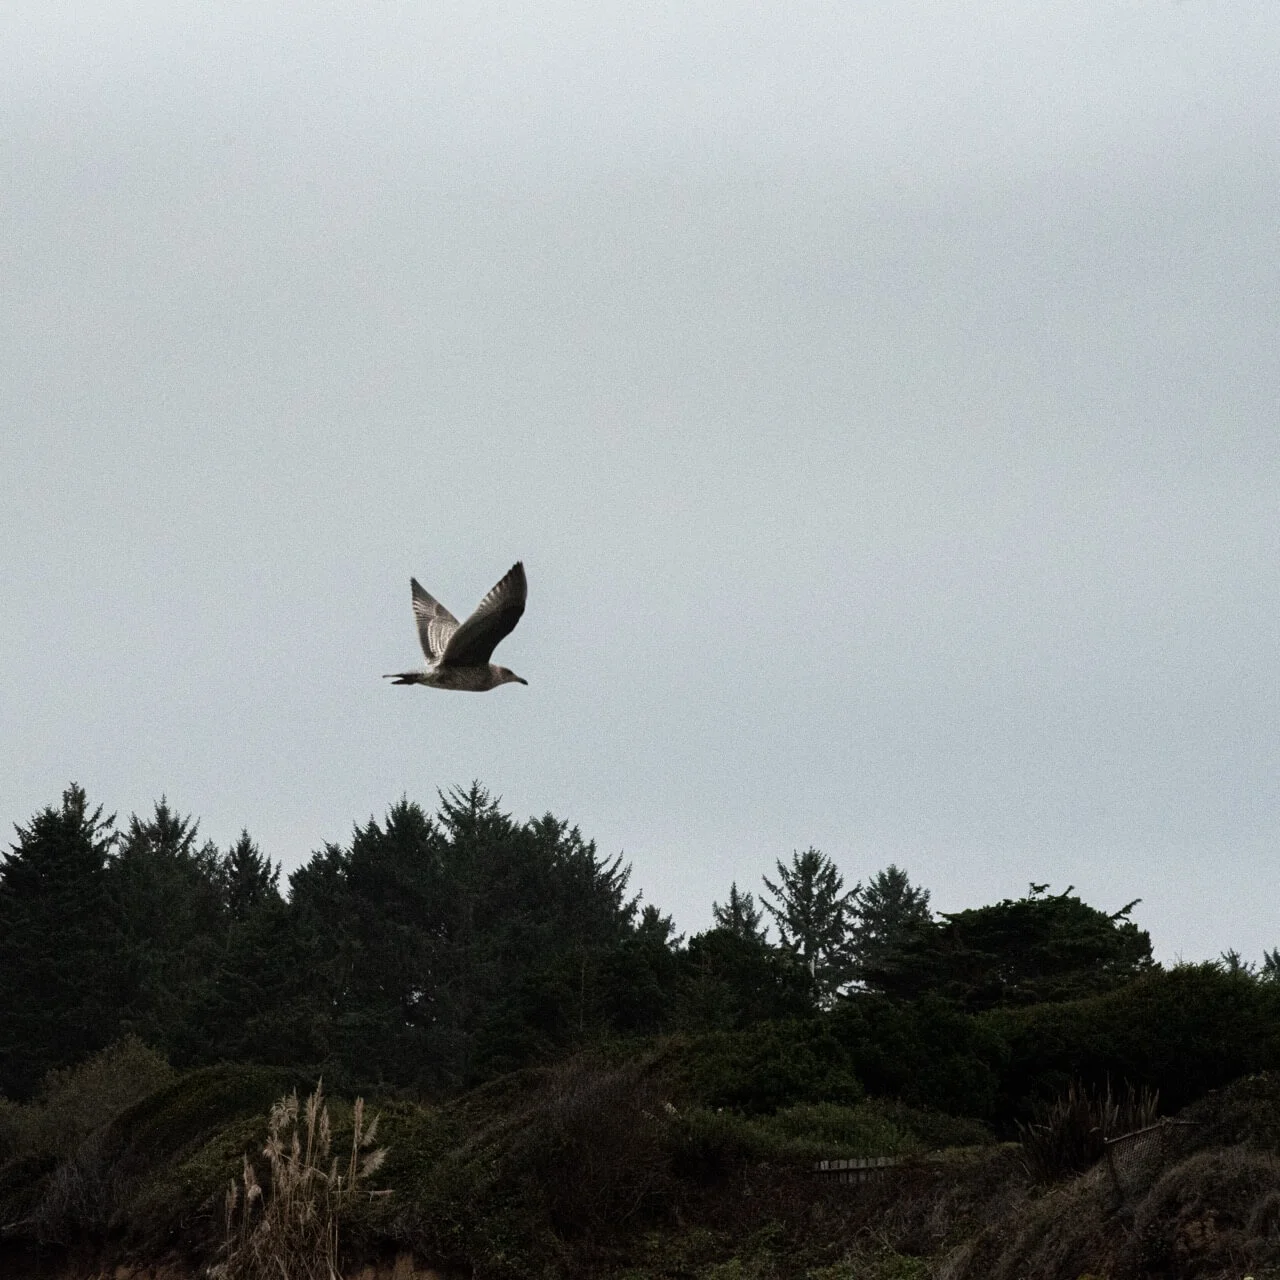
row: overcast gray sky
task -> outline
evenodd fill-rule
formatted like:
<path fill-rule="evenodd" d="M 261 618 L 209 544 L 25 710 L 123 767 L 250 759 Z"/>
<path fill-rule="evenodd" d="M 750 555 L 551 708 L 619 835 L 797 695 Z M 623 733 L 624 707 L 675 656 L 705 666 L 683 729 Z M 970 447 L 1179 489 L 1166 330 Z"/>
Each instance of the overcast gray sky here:
<path fill-rule="evenodd" d="M 245 826 L 288 869 L 405 793 L 433 805 L 436 787 L 481 780 L 519 817 L 551 810 L 635 865 L 633 886 L 696 931 L 733 880 L 754 890 L 775 859 L 815 843 L 855 882 L 895 859 L 953 911 L 1051 883 L 1112 909 L 1134 898 L 1164 960 L 1280 946 L 1280 520 L 1280 6 L 1258 2 L 679 3 L 43 3 L 0 8 L 0 591 L 0 822 L 24 821 L 73 779 L 122 817 L 164 794 L 222 844 Z M 408 603 L 411 573 L 461 616 L 518 557 L 529 570 L 529 611 L 497 657 L 530 681 L 477 696 L 390 687 L 378 677 L 420 661 Z"/>

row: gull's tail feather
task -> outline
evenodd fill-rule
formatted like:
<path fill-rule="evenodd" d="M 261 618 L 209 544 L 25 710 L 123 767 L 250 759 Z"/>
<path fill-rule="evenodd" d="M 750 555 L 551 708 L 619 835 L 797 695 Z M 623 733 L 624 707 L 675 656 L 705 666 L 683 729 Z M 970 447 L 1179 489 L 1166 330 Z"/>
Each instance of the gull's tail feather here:
<path fill-rule="evenodd" d="M 382 678 L 393 680 L 393 683 L 399 685 L 407 685 L 419 683 L 424 683 L 424 678 L 423 673 L 415 671 L 400 673 L 392 673 L 384 674 Z"/>

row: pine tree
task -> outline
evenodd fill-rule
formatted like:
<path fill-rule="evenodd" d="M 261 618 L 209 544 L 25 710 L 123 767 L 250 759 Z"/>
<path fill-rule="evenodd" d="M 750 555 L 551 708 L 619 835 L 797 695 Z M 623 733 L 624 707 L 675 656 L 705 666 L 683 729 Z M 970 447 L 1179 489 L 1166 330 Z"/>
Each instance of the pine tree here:
<path fill-rule="evenodd" d="M 181 1063 L 201 1038 L 192 1015 L 213 976 L 226 925 L 218 851 L 212 843 L 198 844 L 198 823 L 175 812 L 162 796 L 149 820 L 133 814 L 110 870 L 123 973 L 123 995 L 127 1028 Z"/>
<path fill-rule="evenodd" d="M 932 921 L 928 890 L 912 886 L 905 870 L 891 864 L 871 878 L 863 889 L 853 913 L 852 948 L 859 978 L 873 988 L 883 988 L 901 962 L 903 952 Z"/>
<path fill-rule="evenodd" d="M 350 849 L 330 845 L 291 877 L 290 913 L 297 944 L 313 956 L 306 966 L 315 993 L 272 1003 L 295 1041 L 303 1025 L 299 1005 L 307 1003 L 306 1027 L 329 1074 L 368 1085 L 386 1082 L 440 1093 L 528 1063 L 590 1036 L 609 1021 L 616 1006 L 615 958 L 636 932 L 636 906 L 625 894 L 630 869 L 599 857 L 593 844 L 550 815 L 523 823 L 514 822 L 480 786 L 441 794 L 439 812 L 432 818 L 407 800 L 393 806 L 384 822 L 357 827 Z"/>
<path fill-rule="evenodd" d="M 627 1034 L 650 1034 L 661 1030 L 674 1006 L 680 974 L 680 954 L 683 938 L 677 934 L 671 917 L 662 913 L 656 905 L 645 904 L 628 937 L 622 940 L 609 959 L 606 983 L 606 996 L 612 1028 Z"/>
<path fill-rule="evenodd" d="M 0 855 L 0 1092 L 18 1098 L 29 1095 L 49 1068 L 69 1065 L 106 1045 L 118 1032 L 118 1019 L 113 967 L 113 923 L 107 886 L 107 868 L 115 842 L 114 817 L 103 817 L 101 806 L 90 811 L 84 790 L 73 783 L 63 793 L 60 810 L 48 806 L 17 832 L 18 837 L 9 854 Z"/>
<path fill-rule="evenodd" d="M 815 1002 L 826 1007 L 854 974 L 849 942 L 852 916 L 861 885 L 845 891 L 843 878 L 831 860 L 812 846 L 802 853 L 794 853 L 790 867 L 778 860 L 779 884 L 763 877 L 766 890 L 776 901 L 763 904 L 777 925 L 783 946 L 794 954 L 810 976 Z"/>
<path fill-rule="evenodd" d="M 244 920 L 251 911 L 272 897 L 279 897 L 279 882 L 280 868 L 263 855 L 245 829 L 236 842 L 220 860 L 218 870 L 225 903 L 231 920 L 238 922 Z"/>
<path fill-rule="evenodd" d="M 751 893 L 738 891 L 735 880 L 731 885 L 728 901 L 723 906 L 713 901 L 712 912 L 716 926 L 748 941 L 762 941 L 765 936 L 762 911 L 756 904 Z"/>

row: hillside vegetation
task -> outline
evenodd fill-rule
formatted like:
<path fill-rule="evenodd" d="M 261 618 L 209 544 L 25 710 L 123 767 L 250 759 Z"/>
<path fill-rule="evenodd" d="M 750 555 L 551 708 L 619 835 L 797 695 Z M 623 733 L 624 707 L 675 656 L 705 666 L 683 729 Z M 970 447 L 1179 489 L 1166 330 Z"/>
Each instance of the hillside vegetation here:
<path fill-rule="evenodd" d="M 1280 1085 L 1280 986 L 1274 952 L 1258 971 L 1230 953 L 1217 963 L 1159 967 L 1129 905 L 1109 912 L 1037 885 L 1023 898 L 940 916 L 897 866 L 849 887 L 831 860 L 812 848 L 778 861 L 758 898 L 732 884 L 710 930 L 684 940 L 660 910 L 626 894 L 628 871 L 556 817 L 514 822 L 478 787 L 445 796 L 434 818 L 407 800 L 314 856 L 280 893 L 278 872 L 247 836 L 219 851 L 163 802 L 120 832 L 74 787 L 22 827 L 0 873 L 0 1248 L 102 1263 L 162 1259 L 248 1277 L 248 1234 L 286 1178 L 287 1140 L 268 1157 L 268 1117 L 325 1085 L 313 1122 L 336 1160 L 376 1112 L 385 1163 L 294 1164 L 295 1175 L 334 1208 L 313 1232 L 348 1269 L 407 1253 L 445 1273 L 481 1277 L 874 1277 L 1103 1276 L 1262 1276 L 1280 1260 Z M 1158 1113 L 1196 1122 L 1170 1127 L 1122 1184 L 1100 1156 L 1103 1140 Z M 858 1188 L 820 1178 L 815 1161 L 864 1156 L 897 1158 L 889 1172 Z"/>

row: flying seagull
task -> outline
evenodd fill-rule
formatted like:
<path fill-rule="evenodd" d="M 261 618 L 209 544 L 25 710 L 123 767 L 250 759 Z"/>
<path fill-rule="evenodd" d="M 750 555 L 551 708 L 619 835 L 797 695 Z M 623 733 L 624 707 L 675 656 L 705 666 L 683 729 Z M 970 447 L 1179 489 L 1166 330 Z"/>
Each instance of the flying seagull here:
<path fill-rule="evenodd" d="M 425 670 L 384 675 L 399 685 L 421 684 L 439 688 L 481 692 L 509 682 L 529 683 L 507 668 L 489 662 L 494 649 L 514 628 L 525 610 L 527 586 L 523 563 L 518 561 L 484 598 L 470 616 L 461 623 L 411 577 L 412 605 L 421 644 L 428 662 Z"/>

